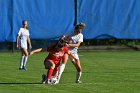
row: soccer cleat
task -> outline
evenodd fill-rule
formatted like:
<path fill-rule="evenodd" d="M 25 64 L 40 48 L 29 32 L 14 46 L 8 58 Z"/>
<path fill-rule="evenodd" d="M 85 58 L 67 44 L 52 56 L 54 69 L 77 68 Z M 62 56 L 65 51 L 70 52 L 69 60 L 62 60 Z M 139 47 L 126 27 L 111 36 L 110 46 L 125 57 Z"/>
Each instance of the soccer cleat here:
<path fill-rule="evenodd" d="M 24 70 L 21 68 L 19 68 L 19 70 Z"/>
<path fill-rule="evenodd" d="M 46 83 L 46 79 L 47 79 L 45 74 L 43 74 L 42 77 L 42 84 L 45 84 Z"/>
<path fill-rule="evenodd" d="M 26 70 L 28 69 L 24 66 L 23 65 L 22 70 Z"/>
<path fill-rule="evenodd" d="M 82 83 L 82 81 L 78 80 L 76 80 L 76 83 Z"/>
<path fill-rule="evenodd" d="M 48 80 L 44 80 L 46 81 L 45 84 L 52 84 L 50 79 L 46 79 Z"/>

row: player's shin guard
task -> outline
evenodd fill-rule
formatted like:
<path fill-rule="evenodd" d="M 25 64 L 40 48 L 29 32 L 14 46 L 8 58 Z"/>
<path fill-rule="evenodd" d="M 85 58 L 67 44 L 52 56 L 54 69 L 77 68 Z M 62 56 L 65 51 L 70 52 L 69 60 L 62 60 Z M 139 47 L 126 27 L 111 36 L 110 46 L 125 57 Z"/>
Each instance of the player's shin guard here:
<path fill-rule="evenodd" d="M 57 79 L 58 83 L 59 83 L 61 76 L 65 68 L 65 64 L 62 63 L 60 67 L 60 69 L 58 75 L 58 81 Z"/>
<path fill-rule="evenodd" d="M 20 61 L 20 65 L 19 69 L 22 69 L 24 61 L 24 57 L 26 56 L 22 56 Z"/>
<path fill-rule="evenodd" d="M 80 80 L 82 73 L 83 72 L 77 72 L 76 75 L 76 82 L 80 81 Z"/>

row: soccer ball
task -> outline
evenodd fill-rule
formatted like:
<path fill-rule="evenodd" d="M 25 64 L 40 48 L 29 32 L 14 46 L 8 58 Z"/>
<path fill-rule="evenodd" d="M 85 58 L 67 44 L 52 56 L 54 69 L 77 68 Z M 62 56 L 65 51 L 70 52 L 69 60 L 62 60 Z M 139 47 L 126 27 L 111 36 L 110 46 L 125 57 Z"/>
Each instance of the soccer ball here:
<path fill-rule="evenodd" d="M 52 77 L 51 80 L 52 85 L 53 84 L 57 84 L 57 78 L 56 77 Z"/>

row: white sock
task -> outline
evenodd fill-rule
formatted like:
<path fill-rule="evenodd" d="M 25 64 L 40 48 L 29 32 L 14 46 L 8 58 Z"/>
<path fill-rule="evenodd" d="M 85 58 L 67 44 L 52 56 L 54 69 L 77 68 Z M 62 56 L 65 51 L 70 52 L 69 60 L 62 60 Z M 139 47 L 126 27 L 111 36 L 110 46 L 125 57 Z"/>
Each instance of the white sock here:
<path fill-rule="evenodd" d="M 82 73 L 83 72 L 77 72 L 76 75 L 76 80 L 79 81 L 81 77 Z"/>
<path fill-rule="evenodd" d="M 23 66 L 24 58 L 26 56 L 22 56 L 20 62 L 20 68 L 24 67 Z"/>
<path fill-rule="evenodd" d="M 27 62 L 28 56 L 25 56 L 24 60 L 24 64 L 23 64 L 25 67 Z"/>
<path fill-rule="evenodd" d="M 63 72 L 65 68 L 65 64 L 62 63 L 60 67 L 60 69 L 58 75 L 58 83 L 60 79 Z"/>

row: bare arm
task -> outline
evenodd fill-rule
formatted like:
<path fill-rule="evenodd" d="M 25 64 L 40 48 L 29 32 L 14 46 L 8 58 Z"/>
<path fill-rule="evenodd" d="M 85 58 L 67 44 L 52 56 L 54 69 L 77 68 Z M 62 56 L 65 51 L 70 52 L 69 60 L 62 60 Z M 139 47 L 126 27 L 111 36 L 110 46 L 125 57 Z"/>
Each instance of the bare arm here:
<path fill-rule="evenodd" d="M 43 48 L 38 48 L 40 49 L 36 49 L 31 52 L 35 53 L 42 52 Z"/>
<path fill-rule="evenodd" d="M 16 47 L 19 48 L 19 40 L 20 36 L 18 34 L 16 41 Z"/>
<path fill-rule="evenodd" d="M 81 42 L 76 43 L 78 44 L 67 44 L 68 47 L 79 47 L 81 43 Z"/>
<path fill-rule="evenodd" d="M 31 41 L 30 42 L 30 37 L 28 35 L 27 39 L 30 49 L 32 48 Z"/>
<path fill-rule="evenodd" d="M 36 49 L 30 52 L 30 55 L 32 55 L 32 54 L 41 52 L 46 51 L 46 49 L 40 48 L 38 49 Z"/>

